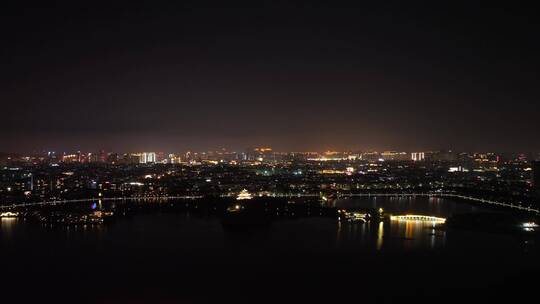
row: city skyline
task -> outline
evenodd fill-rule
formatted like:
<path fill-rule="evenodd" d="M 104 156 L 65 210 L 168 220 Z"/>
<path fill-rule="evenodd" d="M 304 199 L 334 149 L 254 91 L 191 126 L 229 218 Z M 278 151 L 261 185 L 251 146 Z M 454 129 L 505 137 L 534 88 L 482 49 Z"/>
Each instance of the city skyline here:
<path fill-rule="evenodd" d="M 517 2 L 434 1 L 423 3 L 407 1 L 298 1 L 294 0 L 228 1 L 110 1 L 106 3 L 60 0 L 39 2 L 5 1 L 0 6 L 0 258 L 2 301 L 8 303 L 323 303 L 484 302 L 526 303 L 536 296 L 540 266 L 540 77 L 539 9 Z"/>
<path fill-rule="evenodd" d="M 0 151 L 0 155 L 40 155 L 49 154 L 62 155 L 78 153 L 87 154 L 101 154 L 99 153 L 109 154 L 113 153 L 118 154 L 164 153 L 166 154 L 205 153 L 241 153 L 256 152 L 262 147 L 269 150 L 263 152 L 279 154 L 296 153 L 308 154 L 312 153 L 317 154 L 335 154 L 333 153 L 346 154 L 381 153 L 391 152 L 412 154 L 423 153 L 441 153 L 466 154 L 489 154 L 512 155 L 540 155 L 540 151 L 528 151 L 512 150 L 508 151 L 496 150 L 460 150 L 445 148 L 433 149 L 416 149 L 410 150 L 393 148 L 385 149 L 363 149 L 359 148 L 308 150 L 295 150 L 275 149 L 270 146 L 251 146 L 238 149 L 228 148 L 222 146 L 206 149 L 192 149 L 188 148 L 184 149 L 169 150 L 151 149 L 140 149 L 136 150 L 130 149 L 91 149 L 46 149 L 26 151 Z"/>

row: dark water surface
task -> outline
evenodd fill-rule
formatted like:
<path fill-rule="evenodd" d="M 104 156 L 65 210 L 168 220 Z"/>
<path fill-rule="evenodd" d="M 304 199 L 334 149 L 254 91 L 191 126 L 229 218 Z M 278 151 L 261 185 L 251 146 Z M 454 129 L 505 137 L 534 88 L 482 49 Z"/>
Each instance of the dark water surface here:
<path fill-rule="evenodd" d="M 0 226 L 1 291 L 5 299 L 12 298 L 20 302 L 29 302 L 36 299 L 78 303 L 207 303 L 223 302 L 260 303 L 334 303 L 342 301 L 367 302 L 395 302 L 405 300 L 467 302 L 493 300 L 524 300 L 530 294 L 537 294 L 540 255 L 534 239 L 516 235 L 462 230 L 440 229 L 429 223 L 403 223 L 345 224 L 329 218 L 309 218 L 277 221 L 266 231 L 234 233 L 224 231 L 218 219 L 199 217 L 185 213 L 155 212 L 120 219 L 111 225 L 95 227 L 45 227 L 14 220 L 2 219 Z M 415 213 L 445 217 L 456 213 L 477 212 L 483 209 L 448 200 L 373 198 L 337 203 L 352 208 L 383 208 L 394 213 Z"/>

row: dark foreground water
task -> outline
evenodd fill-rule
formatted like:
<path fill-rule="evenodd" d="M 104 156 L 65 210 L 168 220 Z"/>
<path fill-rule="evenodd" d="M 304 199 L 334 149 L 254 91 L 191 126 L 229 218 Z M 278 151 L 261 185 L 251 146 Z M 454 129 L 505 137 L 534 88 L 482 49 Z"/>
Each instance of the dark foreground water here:
<path fill-rule="evenodd" d="M 156 212 L 120 219 L 112 225 L 89 228 L 49 228 L 3 218 L 0 228 L 0 290 L 4 299 L 20 302 L 45 301 L 80 303 L 280 303 L 396 302 L 410 300 L 421 302 L 450 302 L 525 301 L 529 295 L 537 297 L 540 255 L 534 239 L 516 235 L 460 230 L 442 230 L 430 224 L 405 223 L 343 224 L 327 218 L 311 218 L 277 221 L 268 230 L 249 233 L 226 233 L 217 219 L 199 217 L 184 213 Z M 454 213 L 477 212 L 478 208 L 446 200 L 412 199 L 378 199 L 338 202 L 350 208 L 382 208 L 397 213 L 416 213 L 446 217 Z"/>

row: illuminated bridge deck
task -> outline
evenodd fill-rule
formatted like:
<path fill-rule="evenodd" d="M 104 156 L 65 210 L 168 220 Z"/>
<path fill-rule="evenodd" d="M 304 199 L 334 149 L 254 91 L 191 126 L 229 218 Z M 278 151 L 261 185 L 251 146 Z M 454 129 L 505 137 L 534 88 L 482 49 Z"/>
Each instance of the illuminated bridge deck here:
<path fill-rule="evenodd" d="M 400 221 L 418 221 L 436 223 L 445 223 L 446 219 L 444 218 L 431 216 L 419 215 L 398 215 L 396 216 L 391 216 L 391 220 Z"/>
<path fill-rule="evenodd" d="M 477 203 L 489 204 L 495 206 L 515 209 L 536 214 L 540 214 L 540 209 L 529 206 L 524 206 L 518 203 L 501 202 L 469 196 L 461 195 L 456 193 L 438 192 L 425 192 L 421 193 L 337 193 L 336 198 L 371 197 L 425 197 L 456 198 L 471 201 Z M 50 205 L 83 202 L 92 202 L 100 199 L 104 201 L 111 200 L 128 200 L 132 201 L 145 200 L 152 200 L 193 199 L 202 198 L 202 196 L 175 196 L 153 197 L 125 197 L 99 198 L 72 200 L 64 200 L 24 203 L 12 204 L 0 202 L 0 210 L 22 207 Z M 328 200 L 325 196 L 320 193 L 272 193 L 269 197 L 281 197 L 292 198 L 299 197 L 320 198 Z M 223 195 L 223 197 L 229 197 L 232 195 Z M 234 193 L 234 198 L 238 195 Z"/>

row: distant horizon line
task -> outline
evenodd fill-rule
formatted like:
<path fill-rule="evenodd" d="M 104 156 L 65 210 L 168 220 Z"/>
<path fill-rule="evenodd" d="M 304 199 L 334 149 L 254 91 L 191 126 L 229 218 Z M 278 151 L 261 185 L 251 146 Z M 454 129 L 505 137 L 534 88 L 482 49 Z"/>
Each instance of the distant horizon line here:
<path fill-rule="evenodd" d="M 195 153 L 199 154 L 206 153 L 235 153 L 258 152 L 285 153 L 320 154 L 343 153 L 383 153 L 387 152 L 402 153 L 435 153 L 439 152 L 458 153 L 484 153 L 515 154 L 538 154 L 540 151 L 518 151 L 486 150 L 430 149 L 417 149 L 413 150 L 409 149 L 405 150 L 395 149 L 351 149 L 313 150 L 275 150 L 269 147 L 250 147 L 243 149 L 228 149 L 224 148 L 212 150 L 199 150 L 187 149 L 179 151 L 170 151 L 147 149 L 127 151 L 122 151 L 111 149 L 99 149 L 69 150 L 48 150 L 17 152 L 12 152 L 0 151 L 0 155 L 35 155 L 44 154 L 67 155 L 79 153 L 88 154 L 97 154 L 101 153 L 116 154 L 158 153 L 173 154 L 178 154 Z M 261 148 L 266 150 L 264 151 L 256 150 Z"/>

